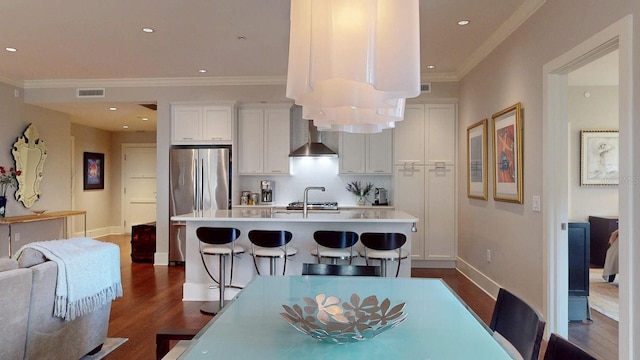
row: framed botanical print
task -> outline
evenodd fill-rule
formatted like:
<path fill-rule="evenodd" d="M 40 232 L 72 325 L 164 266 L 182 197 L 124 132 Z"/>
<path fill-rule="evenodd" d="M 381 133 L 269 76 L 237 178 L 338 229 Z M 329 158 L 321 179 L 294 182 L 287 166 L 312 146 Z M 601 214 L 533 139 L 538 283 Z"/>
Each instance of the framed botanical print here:
<path fill-rule="evenodd" d="M 599 185 L 615 185 L 619 184 L 619 134 L 617 130 L 581 130 L 581 150 L 580 173 L 580 186 Z"/>
<path fill-rule="evenodd" d="M 84 152 L 83 161 L 83 176 L 84 190 L 104 189 L 104 154 L 98 153 Z"/>
<path fill-rule="evenodd" d="M 468 197 L 476 199 L 487 200 L 488 196 L 487 170 L 488 170 L 487 162 L 488 158 L 487 139 L 487 133 L 488 119 L 483 119 L 467 128 L 467 183 Z"/>
<path fill-rule="evenodd" d="M 493 166 L 494 170 L 493 193 L 494 200 L 518 203 L 523 204 L 523 159 L 521 103 L 517 103 L 497 113 L 492 116 L 493 146 Z"/>

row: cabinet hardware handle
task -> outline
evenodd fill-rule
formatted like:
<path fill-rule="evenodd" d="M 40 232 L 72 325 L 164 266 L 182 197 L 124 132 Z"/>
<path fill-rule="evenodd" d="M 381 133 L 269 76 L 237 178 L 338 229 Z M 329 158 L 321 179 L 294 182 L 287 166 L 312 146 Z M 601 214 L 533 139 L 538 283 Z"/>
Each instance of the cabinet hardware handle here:
<path fill-rule="evenodd" d="M 403 168 L 406 169 L 414 169 L 419 160 L 401 160 L 400 162 L 404 163 L 403 164 Z"/>
<path fill-rule="evenodd" d="M 443 170 L 446 169 L 445 162 L 435 162 L 435 169 L 439 170 Z"/>

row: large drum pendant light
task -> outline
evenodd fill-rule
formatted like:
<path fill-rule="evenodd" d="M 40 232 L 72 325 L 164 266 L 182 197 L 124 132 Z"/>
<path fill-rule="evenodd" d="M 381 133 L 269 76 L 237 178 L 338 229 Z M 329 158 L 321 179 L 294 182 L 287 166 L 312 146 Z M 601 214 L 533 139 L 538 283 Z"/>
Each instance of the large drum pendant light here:
<path fill-rule="evenodd" d="M 354 132 L 376 132 L 393 127 L 394 123 L 403 119 L 405 99 L 418 96 L 420 92 L 419 0 L 291 0 L 291 22 L 287 88 L 286 95 L 303 107 L 303 118 L 312 119 L 318 128 Z"/>

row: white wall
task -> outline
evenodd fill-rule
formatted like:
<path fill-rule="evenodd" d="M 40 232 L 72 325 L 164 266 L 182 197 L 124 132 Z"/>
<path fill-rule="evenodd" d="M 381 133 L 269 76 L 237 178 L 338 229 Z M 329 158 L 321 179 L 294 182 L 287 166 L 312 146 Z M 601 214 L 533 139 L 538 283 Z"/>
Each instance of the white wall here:
<path fill-rule="evenodd" d="M 569 155 L 570 159 L 569 170 L 569 210 L 568 215 L 569 219 L 577 221 L 587 221 L 590 215 L 599 216 L 618 216 L 618 186 L 580 186 L 580 163 L 581 155 L 580 146 L 581 142 L 580 135 L 580 130 L 618 130 L 618 86 L 570 86 L 568 96 L 568 119 L 570 127 Z M 589 97 L 584 96 L 585 92 L 589 93 Z"/>

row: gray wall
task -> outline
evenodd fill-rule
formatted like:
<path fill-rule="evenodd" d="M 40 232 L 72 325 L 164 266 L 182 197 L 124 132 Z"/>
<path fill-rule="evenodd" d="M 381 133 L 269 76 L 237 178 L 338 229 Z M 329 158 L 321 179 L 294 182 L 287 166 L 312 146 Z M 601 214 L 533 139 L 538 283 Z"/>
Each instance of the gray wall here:
<path fill-rule="evenodd" d="M 542 311 L 544 303 L 544 272 L 543 213 L 532 211 L 531 197 L 543 195 L 543 145 L 542 140 L 543 98 L 543 66 L 623 17 L 630 13 L 640 14 L 637 1 L 621 0 L 602 1 L 594 0 L 556 0 L 548 1 L 460 81 L 459 131 L 459 144 L 466 144 L 466 127 L 520 101 L 523 107 L 524 181 L 524 204 L 516 204 L 494 201 L 491 184 L 488 202 L 466 198 L 466 181 L 459 181 L 459 233 L 458 254 L 465 266 L 497 285 L 511 290 Z M 465 151 L 460 150 L 459 167 L 460 180 L 467 178 Z M 485 256 L 487 248 L 492 251 L 492 261 L 487 263 Z M 493 174 L 493 166 L 489 161 L 489 174 Z M 636 43 L 636 55 L 639 47 Z"/>
<path fill-rule="evenodd" d="M 618 186 L 580 186 L 580 162 L 581 158 L 580 143 L 580 130 L 618 130 L 618 86 L 570 86 L 568 96 L 568 120 L 570 125 L 569 154 L 570 158 L 569 169 L 569 219 L 579 221 L 587 221 L 590 215 L 601 216 L 618 216 Z M 585 97 L 584 92 L 589 92 L 590 97 Z"/>
<path fill-rule="evenodd" d="M 120 160 L 122 143 L 155 142 L 155 133 L 114 133 L 72 124 L 73 119 L 69 115 L 24 103 L 22 96 L 23 90 L 0 82 L 0 122 L 2 126 L 0 133 L 0 165 L 7 167 L 15 166 L 11 150 L 14 142 L 22 135 L 29 124 L 35 124 L 47 148 L 48 156 L 44 166 L 41 187 L 41 197 L 29 210 L 13 198 L 15 189 L 8 190 L 7 216 L 30 215 L 32 210 L 64 211 L 73 209 L 72 194 L 75 198 L 75 210 L 87 210 L 87 227 L 89 235 L 96 234 L 100 235 L 121 230 L 120 221 Z M 84 151 L 105 153 L 106 173 L 105 190 L 82 191 L 82 157 Z M 20 245 L 32 241 L 62 238 L 62 221 L 51 221 L 13 225 L 12 232 L 16 241 L 16 233 L 20 239 L 12 250 L 13 253 Z M 8 255 L 6 241 L 8 234 L 8 226 L 0 226 L 0 257 Z M 79 234 L 84 226 L 81 216 L 70 220 L 70 233 Z M 72 135 L 75 140 L 75 152 L 72 153 Z M 14 97 L 14 90 L 18 90 L 20 97 Z"/>

